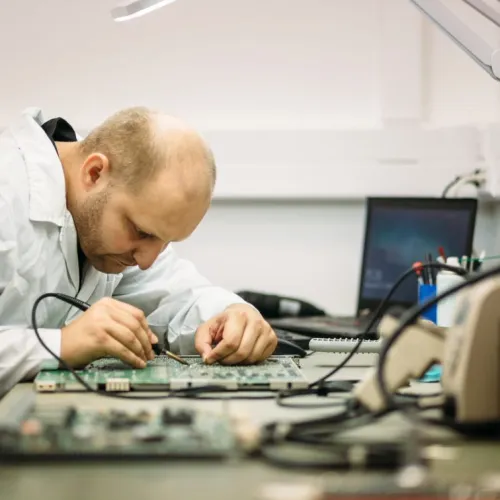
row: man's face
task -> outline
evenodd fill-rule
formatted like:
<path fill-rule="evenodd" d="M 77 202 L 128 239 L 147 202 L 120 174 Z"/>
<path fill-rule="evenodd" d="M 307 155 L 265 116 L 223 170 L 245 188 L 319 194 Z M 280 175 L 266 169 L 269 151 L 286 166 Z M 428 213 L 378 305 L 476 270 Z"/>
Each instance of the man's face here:
<path fill-rule="evenodd" d="M 161 175 L 156 180 L 147 185 L 137 194 L 132 193 L 126 187 L 108 186 L 97 192 L 91 193 L 72 212 L 81 248 L 91 264 L 98 270 L 105 273 L 113 274 L 122 272 L 126 267 L 138 265 L 143 270 L 149 268 L 170 242 L 180 241 L 186 238 L 192 233 L 204 216 L 209 206 L 210 197 L 200 191 L 199 196 L 193 197 L 188 201 L 179 194 L 181 188 L 168 187 L 168 180 Z"/>

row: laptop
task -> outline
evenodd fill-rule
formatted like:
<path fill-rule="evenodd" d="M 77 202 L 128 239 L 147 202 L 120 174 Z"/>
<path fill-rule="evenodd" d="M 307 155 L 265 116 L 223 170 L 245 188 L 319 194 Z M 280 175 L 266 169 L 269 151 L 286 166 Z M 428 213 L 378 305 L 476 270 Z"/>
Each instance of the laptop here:
<path fill-rule="evenodd" d="M 397 198 L 367 198 L 367 204 L 362 262 L 356 312 L 354 317 L 342 316 L 293 317 L 268 320 L 273 327 L 315 337 L 354 337 L 364 332 L 375 311 L 399 277 L 418 260 L 423 262 L 428 252 L 436 259 L 439 247 L 443 247 L 447 256 L 471 256 L 477 209 L 477 200 L 461 198 Z M 398 289 L 388 303 L 388 307 L 397 306 L 407 309 L 417 303 L 417 286 L 416 279 L 408 278 Z M 376 328 L 379 318 L 367 337 L 377 338 Z"/>

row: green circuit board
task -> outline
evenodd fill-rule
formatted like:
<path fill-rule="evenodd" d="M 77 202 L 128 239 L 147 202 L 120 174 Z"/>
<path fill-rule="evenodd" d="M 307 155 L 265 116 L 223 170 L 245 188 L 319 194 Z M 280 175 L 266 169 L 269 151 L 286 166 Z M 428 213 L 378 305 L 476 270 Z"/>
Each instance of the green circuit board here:
<path fill-rule="evenodd" d="M 298 358 L 287 356 L 274 356 L 265 361 L 255 365 L 226 366 L 218 364 L 205 365 L 199 356 L 187 356 L 182 358 L 189 364 L 184 365 L 164 355 L 159 355 L 143 369 L 134 369 L 121 361 L 113 358 L 106 358 L 93 362 L 84 369 L 77 372 L 92 388 L 114 392 L 166 390 L 177 390 L 191 387 L 220 386 L 227 390 L 280 390 L 305 388 L 309 385 L 298 365 Z M 37 392 L 86 391 L 85 387 L 77 380 L 71 372 L 64 370 L 43 370 L 37 376 L 34 383 Z"/>
<path fill-rule="evenodd" d="M 237 457 L 242 454 L 240 443 L 229 419 L 223 416 L 204 412 L 168 407 L 153 412 L 147 409 L 129 411 L 114 409 L 108 410 L 77 409 L 73 407 L 38 408 L 34 407 L 14 424 L 8 420 L 4 426 L 0 420 L 0 461 L 18 460 L 23 461 L 56 460 L 174 458 L 222 458 Z"/>

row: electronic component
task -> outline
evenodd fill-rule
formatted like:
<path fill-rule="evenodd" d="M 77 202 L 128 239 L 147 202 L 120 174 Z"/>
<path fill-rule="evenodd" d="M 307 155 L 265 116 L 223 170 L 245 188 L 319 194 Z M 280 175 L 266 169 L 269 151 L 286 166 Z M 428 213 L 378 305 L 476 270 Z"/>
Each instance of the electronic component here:
<path fill-rule="evenodd" d="M 500 336 L 498 326 L 499 320 L 500 278 L 493 275 L 499 270 L 495 268 L 488 273 L 471 278 L 470 285 L 475 285 L 472 291 L 461 291 L 458 298 L 459 301 L 452 327 L 446 329 L 438 327 L 429 322 L 420 320 L 404 329 L 401 336 L 387 353 L 386 361 L 382 367 L 387 389 L 392 394 L 413 379 L 422 377 L 426 370 L 434 363 L 441 363 L 443 368 L 442 383 L 445 398 L 444 411 L 456 424 L 465 424 L 494 423 L 497 429 L 500 418 Z M 372 370 L 354 390 L 355 397 L 363 406 L 375 412 L 385 409 L 385 403 L 376 373 Z M 380 325 L 380 332 L 383 337 L 390 338 L 400 329 L 399 320 L 389 315 L 385 315 Z"/>
<path fill-rule="evenodd" d="M 263 362 L 253 365 L 224 366 L 219 364 L 205 365 L 199 356 L 184 356 L 183 359 L 189 364 L 183 365 L 162 354 L 150 362 L 145 369 L 135 369 L 117 359 L 111 358 L 103 358 L 92 363 L 78 373 L 91 387 L 112 392 L 166 390 L 177 390 L 193 387 L 216 386 L 229 390 L 279 390 L 308 388 L 308 382 L 299 367 L 297 358 L 288 356 L 273 356 Z M 42 370 L 37 376 L 34 383 L 37 392 L 82 391 L 86 390 L 75 378 L 71 372 L 64 370 Z"/>
<path fill-rule="evenodd" d="M 433 364 L 442 362 L 444 345 L 444 329 L 436 326 L 427 320 L 419 320 L 418 322 L 408 327 L 403 336 L 397 340 L 388 353 L 384 369 L 384 374 L 388 390 L 393 393 L 408 384 L 409 380 L 421 378 Z M 378 412 L 384 409 L 386 405 L 378 382 L 376 369 L 372 368 L 354 390 L 355 397 L 363 406 L 374 412 Z M 388 314 L 383 317 L 379 327 L 379 332 L 382 338 L 391 338 L 399 325 L 399 319 Z"/>
<path fill-rule="evenodd" d="M 148 409 L 128 411 L 113 409 L 78 409 L 71 407 L 45 407 L 28 410 L 17 422 L 17 429 L 6 434 L 4 428 L 0 426 L 0 461 L 32 461 L 69 460 L 151 458 L 226 458 L 244 455 L 237 430 L 229 418 L 212 413 L 169 407 L 155 412 Z M 10 410 L 14 411 L 16 407 L 9 405 Z"/>
<path fill-rule="evenodd" d="M 326 352 L 332 354 L 328 358 L 328 362 L 333 365 L 337 365 L 344 361 L 346 357 L 354 348 L 360 340 L 350 338 L 340 339 L 315 338 L 310 341 L 309 346 L 310 350 L 317 352 Z M 382 340 L 363 340 L 355 355 L 349 361 L 346 366 L 351 367 L 370 367 L 375 365 L 378 360 L 378 354 L 381 350 Z"/>
<path fill-rule="evenodd" d="M 14 392 L 7 395 L 0 406 L 0 432 L 6 433 L 11 431 L 14 432 L 19 428 L 19 423 L 24 416 L 33 408 L 35 400 L 35 394 L 31 392 L 25 393 Z"/>
<path fill-rule="evenodd" d="M 457 422 L 470 423 L 489 421 L 498 421 L 500 417 L 500 341 L 499 324 L 500 278 L 496 277 L 475 285 L 473 291 L 461 293 L 453 326 L 448 329 L 444 351 L 443 372 L 442 379 L 443 391 L 447 400 L 446 410 Z"/>

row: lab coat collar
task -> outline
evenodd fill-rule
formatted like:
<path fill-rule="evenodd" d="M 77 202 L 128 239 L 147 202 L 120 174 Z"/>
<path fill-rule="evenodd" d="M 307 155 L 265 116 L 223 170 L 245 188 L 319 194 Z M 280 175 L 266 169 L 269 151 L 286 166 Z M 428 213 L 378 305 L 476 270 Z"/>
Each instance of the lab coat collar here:
<path fill-rule="evenodd" d="M 62 227 L 68 214 L 66 207 L 66 189 L 63 168 L 54 146 L 41 127 L 44 122 L 42 111 L 38 108 L 28 108 L 22 115 L 18 123 L 11 127 L 10 131 L 23 155 L 27 169 L 29 188 L 29 216 L 32 221 L 50 222 Z"/>
<path fill-rule="evenodd" d="M 66 188 L 63 168 L 56 150 L 54 146 L 41 127 L 44 122 L 42 111 L 38 108 L 28 108 L 22 115 L 20 121 L 9 129 L 23 155 L 27 170 L 29 189 L 29 216 L 32 221 L 53 223 L 60 227 L 60 242 L 65 261 L 68 274 L 74 288 L 78 291 L 80 279 L 77 248 L 77 234 L 73 219 L 66 207 Z"/>

